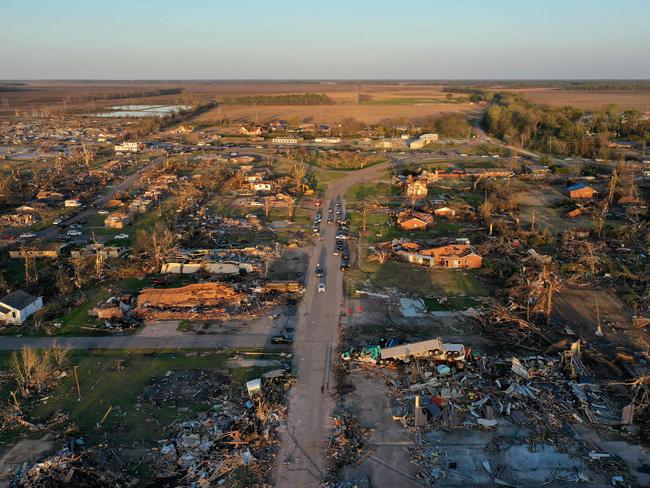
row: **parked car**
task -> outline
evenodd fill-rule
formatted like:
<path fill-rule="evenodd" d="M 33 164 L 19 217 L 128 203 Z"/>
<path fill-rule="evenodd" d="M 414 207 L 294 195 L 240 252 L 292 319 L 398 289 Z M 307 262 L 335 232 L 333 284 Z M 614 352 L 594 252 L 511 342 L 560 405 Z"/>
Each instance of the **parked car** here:
<path fill-rule="evenodd" d="M 117 234 L 115 237 L 115 239 L 120 239 L 118 240 L 127 239 L 129 238 L 129 234 L 121 233 L 122 234 Z"/>
<path fill-rule="evenodd" d="M 280 334 L 272 337 L 271 342 L 274 344 L 292 344 L 294 340 L 295 334 L 295 329 L 291 327 L 285 327 Z"/>

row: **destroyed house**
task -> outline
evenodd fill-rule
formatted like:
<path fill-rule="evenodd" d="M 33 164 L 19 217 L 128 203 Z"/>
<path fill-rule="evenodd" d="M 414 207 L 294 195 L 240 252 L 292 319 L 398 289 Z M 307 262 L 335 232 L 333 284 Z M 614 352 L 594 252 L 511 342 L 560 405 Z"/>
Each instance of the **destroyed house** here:
<path fill-rule="evenodd" d="M 35 243 L 28 245 L 24 245 L 19 248 L 11 249 L 9 250 L 9 254 L 12 259 L 22 259 L 26 257 L 35 258 L 50 258 L 55 259 L 61 256 L 64 250 L 69 247 L 69 243 L 53 243 L 45 242 L 43 243 Z"/>
<path fill-rule="evenodd" d="M 434 259 L 433 266 L 449 268 L 480 268 L 482 265 L 482 257 L 475 252 L 469 244 L 449 244 L 449 245 L 432 248 L 431 249 L 421 250 L 419 254 L 426 256 L 430 256 Z"/>
<path fill-rule="evenodd" d="M 167 308 L 169 307 L 178 308 L 211 307 L 228 305 L 230 306 L 239 305 L 244 298 L 244 295 L 236 291 L 232 287 L 219 283 L 204 283 L 200 284 L 193 284 L 178 288 L 148 288 L 141 291 L 137 298 L 137 307 Z"/>
<path fill-rule="evenodd" d="M 455 216 L 455 210 L 449 207 L 442 207 L 434 210 L 434 215 L 438 216 L 451 217 Z"/>
<path fill-rule="evenodd" d="M 434 225 L 435 221 L 433 215 L 423 212 L 416 212 L 409 210 L 398 213 L 398 225 L 403 230 L 423 230 Z"/>
<path fill-rule="evenodd" d="M 30 212 L 17 212 L 12 214 L 7 214 L 0 216 L 0 225 L 12 227 L 24 227 L 29 226 L 34 224 L 41 219 L 38 214 Z"/>
<path fill-rule="evenodd" d="M 88 255 L 96 256 L 98 255 L 105 258 L 117 258 L 123 256 L 129 250 L 125 247 L 121 246 L 106 246 L 100 243 L 91 243 L 82 248 L 71 250 L 71 257 L 76 258 Z"/>
<path fill-rule="evenodd" d="M 104 222 L 105 226 L 109 228 L 120 229 L 124 228 L 131 223 L 132 219 L 132 215 L 127 212 L 114 212 L 107 216 Z"/>
<path fill-rule="evenodd" d="M 0 321 L 7 324 L 18 325 L 22 324 L 27 318 L 39 310 L 43 307 L 42 297 L 35 297 L 21 290 L 16 290 L 0 299 Z"/>
<path fill-rule="evenodd" d="M 488 178 L 507 177 L 513 176 L 513 172 L 511 170 L 503 168 L 466 168 L 465 172 L 468 176 L 472 176 Z"/>

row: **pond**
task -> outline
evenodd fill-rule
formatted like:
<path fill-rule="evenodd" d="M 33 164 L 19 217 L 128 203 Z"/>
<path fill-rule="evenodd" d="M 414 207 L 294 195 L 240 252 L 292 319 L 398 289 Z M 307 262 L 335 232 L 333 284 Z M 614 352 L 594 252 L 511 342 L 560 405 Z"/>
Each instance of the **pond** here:
<path fill-rule="evenodd" d="M 109 111 L 96 114 L 99 117 L 161 117 L 184 110 L 190 109 L 192 107 L 188 105 L 116 105 L 116 106 L 107 107 Z"/>

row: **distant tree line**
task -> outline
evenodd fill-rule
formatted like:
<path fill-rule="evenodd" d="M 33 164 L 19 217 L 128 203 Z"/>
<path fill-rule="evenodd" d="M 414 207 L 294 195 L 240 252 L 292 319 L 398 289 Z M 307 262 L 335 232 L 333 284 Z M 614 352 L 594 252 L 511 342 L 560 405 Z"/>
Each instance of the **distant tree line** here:
<path fill-rule="evenodd" d="M 30 91 L 30 89 L 23 83 L 10 83 L 8 84 L 0 84 L 0 92 L 21 92 Z"/>
<path fill-rule="evenodd" d="M 452 93 L 463 93 L 468 95 L 468 99 L 470 102 L 477 103 L 483 101 L 490 102 L 494 96 L 493 92 L 478 87 L 466 86 L 445 86 L 442 90 L 443 92 Z"/>
<path fill-rule="evenodd" d="M 222 103 L 226 104 L 243 105 L 333 105 L 334 101 L 325 94 L 307 93 L 303 94 L 268 95 L 229 97 L 222 99 Z"/>
<path fill-rule="evenodd" d="M 635 110 L 621 111 L 617 106 L 613 105 L 588 113 L 578 108 L 570 106 L 556 107 L 534 104 L 517 94 L 504 92 L 495 94 L 482 122 L 485 129 L 492 135 L 512 144 L 543 152 L 566 154 L 581 157 L 594 157 L 607 158 L 609 153 L 609 142 L 612 137 L 635 139 L 646 137 L 650 134 L 650 121 L 643 119 L 641 113 Z"/>
<path fill-rule="evenodd" d="M 449 81 L 443 89 L 445 91 L 463 93 L 469 93 L 463 90 L 502 90 L 522 88 L 551 88 L 571 90 L 650 90 L 650 80 L 485 80 L 483 81 L 473 81 L 470 83 L 459 81 L 455 82 Z"/>
<path fill-rule="evenodd" d="M 155 97 L 169 95 L 177 95 L 184 92 L 184 88 L 180 87 L 174 88 L 163 88 L 152 90 L 127 92 L 123 93 L 108 93 L 83 97 L 78 98 L 83 101 L 96 100 L 115 100 L 135 98 L 142 98 Z"/>

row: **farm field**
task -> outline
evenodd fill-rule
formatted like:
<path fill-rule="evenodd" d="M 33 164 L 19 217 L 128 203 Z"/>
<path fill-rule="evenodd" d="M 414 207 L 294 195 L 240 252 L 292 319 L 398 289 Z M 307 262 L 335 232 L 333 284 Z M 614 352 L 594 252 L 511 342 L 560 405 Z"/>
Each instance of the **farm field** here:
<path fill-rule="evenodd" d="M 623 110 L 638 110 L 642 112 L 650 109 L 650 91 L 642 90 L 622 90 L 618 91 L 608 90 L 567 90 L 548 88 L 525 88 L 523 89 L 506 89 L 506 91 L 519 93 L 531 101 L 536 103 L 547 104 L 554 106 L 559 106 L 572 105 L 584 109 L 595 109 L 609 105 L 614 104 Z"/>

